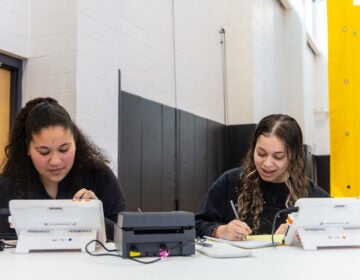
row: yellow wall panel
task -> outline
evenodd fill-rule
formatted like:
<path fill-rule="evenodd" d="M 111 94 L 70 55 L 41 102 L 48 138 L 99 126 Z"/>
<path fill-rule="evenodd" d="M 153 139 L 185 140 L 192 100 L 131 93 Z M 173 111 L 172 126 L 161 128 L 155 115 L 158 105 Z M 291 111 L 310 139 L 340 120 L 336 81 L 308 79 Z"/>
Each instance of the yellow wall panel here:
<path fill-rule="evenodd" d="M 332 196 L 337 197 L 341 197 L 356 196 L 360 195 L 360 82 L 360 6 L 354 6 L 353 0 L 327 0 L 328 20 L 329 82 L 329 103 L 330 125 L 330 191 Z"/>

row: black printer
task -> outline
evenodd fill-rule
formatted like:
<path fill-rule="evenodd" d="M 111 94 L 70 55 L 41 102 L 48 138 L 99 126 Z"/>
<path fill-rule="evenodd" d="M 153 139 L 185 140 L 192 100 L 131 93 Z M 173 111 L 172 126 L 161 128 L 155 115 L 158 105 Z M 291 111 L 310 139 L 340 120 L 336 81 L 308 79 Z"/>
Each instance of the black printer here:
<path fill-rule="evenodd" d="M 114 228 L 114 237 L 115 247 L 124 258 L 132 257 L 161 256 L 161 252 L 167 251 L 170 256 L 183 256 L 195 254 L 195 221 L 194 214 L 190 212 L 180 211 L 172 211 L 170 212 L 120 212 L 118 215 L 118 221 Z"/>

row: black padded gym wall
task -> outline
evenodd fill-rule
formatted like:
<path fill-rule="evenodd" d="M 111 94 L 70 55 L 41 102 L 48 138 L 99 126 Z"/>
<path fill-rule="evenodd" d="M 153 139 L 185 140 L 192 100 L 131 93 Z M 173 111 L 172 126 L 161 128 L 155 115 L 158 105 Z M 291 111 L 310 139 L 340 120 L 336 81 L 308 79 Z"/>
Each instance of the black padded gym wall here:
<path fill-rule="evenodd" d="M 176 189 L 175 188 L 175 150 L 174 111 L 167 107 L 154 102 L 148 101 L 134 95 L 122 93 L 120 97 L 119 132 L 119 179 L 125 193 L 129 210 L 136 210 L 139 208 L 150 211 L 174 210 Z"/>
<path fill-rule="evenodd" d="M 328 155 L 315 155 L 313 156 L 314 170 L 314 179 L 315 183 L 324 189 L 329 193 L 330 193 L 330 156 Z"/>
<path fill-rule="evenodd" d="M 217 123 L 194 115 L 183 111 L 179 111 L 179 156 L 178 160 L 179 164 L 179 209 L 197 210 L 207 191 L 213 182 L 224 170 L 224 158 L 223 153 L 225 126 Z"/>
<path fill-rule="evenodd" d="M 207 190 L 216 177 L 220 175 L 224 169 L 224 160 L 223 151 L 225 126 L 215 122 L 124 92 L 120 92 L 119 101 L 119 153 L 118 176 L 125 193 L 128 209 L 134 211 L 139 208 L 145 211 L 166 211 L 177 210 L 196 211 Z"/>
<path fill-rule="evenodd" d="M 139 208 L 145 211 L 170 211 L 175 210 L 196 211 L 210 186 L 220 174 L 227 170 L 238 166 L 248 149 L 250 137 L 256 128 L 256 124 L 250 124 L 226 126 L 210 120 L 139 97 L 135 95 L 120 91 L 119 102 L 119 133 L 118 176 L 125 193 L 128 209 L 136 212 Z M 313 172 L 312 157 L 309 147 L 305 147 L 307 151 L 307 161 L 308 175 L 316 181 L 322 188 L 329 190 L 329 162 L 328 157 L 315 157 L 315 172 Z"/>
<path fill-rule="evenodd" d="M 225 169 L 227 170 L 236 167 L 240 166 L 241 161 L 245 155 L 249 147 L 249 142 L 252 135 L 256 127 L 256 124 L 245 124 L 241 125 L 230 125 L 226 127 L 226 134 L 225 157 Z"/>

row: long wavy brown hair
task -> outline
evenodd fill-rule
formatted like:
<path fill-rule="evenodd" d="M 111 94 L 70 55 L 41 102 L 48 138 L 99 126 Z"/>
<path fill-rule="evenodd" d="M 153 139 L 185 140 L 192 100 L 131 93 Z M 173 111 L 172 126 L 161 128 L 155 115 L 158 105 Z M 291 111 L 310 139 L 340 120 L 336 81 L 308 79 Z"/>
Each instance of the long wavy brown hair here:
<path fill-rule="evenodd" d="M 47 97 L 48 98 L 38 98 L 28 101 L 26 105 L 17 115 L 9 135 L 9 141 L 5 148 L 5 158 L 2 169 L 1 176 L 9 178 L 10 185 L 6 186 L 10 188 L 22 198 L 30 197 L 39 183 L 39 176 L 28 153 L 28 149 L 34 135 L 39 134 L 43 128 L 55 126 L 61 126 L 71 131 L 73 135 L 76 147 L 75 158 L 73 166 L 71 170 L 75 176 L 80 176 L 82 170 L 89 169 L 96 169 L 101 170 L 107 165 L 108 161 L 97 146 L 90 141 L 79 129 L 73 121 L 68 113 L 55 99 Z"/>
<path fill-rule="evenodd" d="M 253 216 L 253 231 L 256 232 L 260 226 L 260 215 L 263 211 L 263 198 L 260 186 L 260 176 L 255 167 L 254 158 L 255 149 L 258 138 L 262 135 L 267 137 L 273 135 L 280 139 L 285 144 L 285 150 L 289 163 L 287 171 L 288 175 L 285 183 L 289 190 L 289 194 L 286 201 L 286 207 L 293 206 L 297 199 L 303 197 L 307 197 L 308 193 L 307 189 L 308 183 L 308 179 L 306 175 L 306 161 L 301 128 L 294 118 L 283 114 L 272 114 L 262 119 L 257 126 L 251 140 L 249 149 L 241 165 L 242 171 L 240 181 L 243 186 L 240 191 L 238 199 L 239 214 L 240 220 L 246 220 L 249 216 Z"/>

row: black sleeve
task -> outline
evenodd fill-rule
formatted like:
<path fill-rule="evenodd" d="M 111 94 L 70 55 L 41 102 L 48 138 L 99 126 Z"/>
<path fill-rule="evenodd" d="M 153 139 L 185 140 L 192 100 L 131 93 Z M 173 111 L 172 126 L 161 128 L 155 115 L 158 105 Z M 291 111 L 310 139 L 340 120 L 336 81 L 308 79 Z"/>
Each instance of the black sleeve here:
<path fill-rule="evenodd" d="M 114 222 L 116 225 L 117 221 L 118 213 L 122 211 L 126 211 L 126 204 L 124 195 L 121 187 L 117 178 L 111 169 L 107 168 L 104 172 L 101 172 L 98 176 L 94 190 L 93 190 L 99 199 L 102 201 L 103 205 L 105 219 L 107 240 L 113 240 L 114 228 Z"/>
<path fill-rule="evenodd" d="M 225 224 L 236 218 L 230 205 L 230 200 L 236 200 L 235 190 L 239 175 L 240 169 L 236 168 L 228 171 L 221 175 L 213 184 L 210 188 L 203 201 L 199 209 L 195 215 L 196 225 L 196 232 L 197 236 L 211 236 L 214 229 L 217 225 Z"/>
<path fill-rule="evenodd" d="M 323 189 L 320 187 L 316 185 L 311 181 L 309 181 L 309 197 L 330 197 L 328 193 Z"/>
<path fill-rule="evenodd" d="M 17 237 L 14 229 L 10 228 L 9 225 L 8 218 L 10 214 L 9 209 L 9 202 L 11 198 L 12 198 L 10 193 L 6 189 L 6 184 L 8 183 L 8 179 L 4 178 L 5 177 L 0 177 L 0 239 L 16 239 Z"/>
<path fill-rule="evenodd" d="M 8 202 L 9 204 L 8 197 L 5 192 L 6 179 L 4 177 L 0 177 L 0 209 L 9 209 Z"/>

